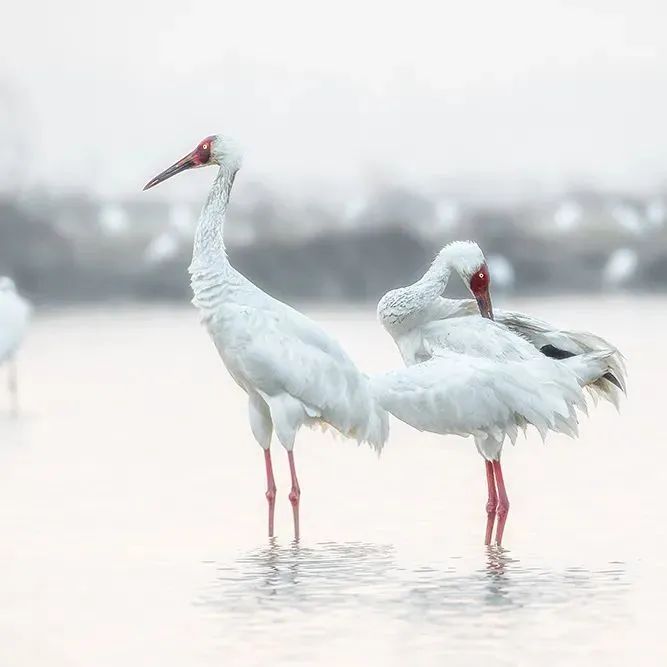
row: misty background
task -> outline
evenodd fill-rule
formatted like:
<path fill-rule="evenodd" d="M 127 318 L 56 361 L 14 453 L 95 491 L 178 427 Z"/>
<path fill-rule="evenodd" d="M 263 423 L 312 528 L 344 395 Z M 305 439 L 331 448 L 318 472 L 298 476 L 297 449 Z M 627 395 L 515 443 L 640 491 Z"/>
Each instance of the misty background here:
<path fill-rule="evenodd" d="M 464 237 L 478 240 L 489 257 L 494 288 L 521 293 L 665 288 L 667 284 L 667 175 L 665 6 L 658 2 L 543 2 L 393 3 L 225 2 L 121 1 L 100 4 L 73 0 L 51 3 L 26 0 L 4 9 L 0 45 L 0 274 L 13 275 L 20 289 L 39 302 L 87 302 L 105 299 L 186 300 L 189 296 L 187 272 L 194 226 L 213 173 L 206 169 L 182 175 L 145 194 L 143 184 L 212 133 L 227 133 L 241 140 L 246 159 L 233 191 L 226 232 L 231 261 L 254 282 L 281 299 L 372 301 L 394 286 L 417 278 L 443 243 Z"/>
<path fill-rule="evenodd" d="M 667 314 L 667 233 L 667 3 L 637 0 L 458 2 L 186 0 L 0 0 L 0 275 L 10 275 L 36 312 L 15 360 L 5 340 L 20 340 L 28 317 L 5 280 L 0 289 L 0 667 L 228 667 L 483 665 L 667 665 L 664 635 L 667 538 L 664 513 L 665 467 L 655 462 L 655 445 L 664 439 L 664 406 L 655 382 L 667 374 L 663 349 Z M 254 283 L 310 315 L 369 376 L 403 366 L 398 348 L 375 320 L 375 303 L 384 292 L 419 277 L 443 244 L 455 239 L 477 239 L 489 259 L 494 304 L 576 331 L 592 331 L 619 347 L 628 363 L 630 391 L 619 416 L 610 404 L 591 410 L 576 441 L 556 433 L 545 448 L 536 432 L 502 454 L 512 505 L 504 549 L 482 548 L 487 487 L 483 464 L 469 441 L 421 433 L 395 419 L 380 461 L 373 450 L 314 431 L 299 435 L 295 457 L 303 489 L 302 540 L 293 543 L 289 461 L 274 437 L 272 451 L 277 483 L 276 540 L 266 541 L 265 461 L 248 425 L 247 396 L 224 369 L 193 308 L 187 272 L 197 218 L 215 170 L 193 169 L 143 193 L 144 184 L 213 133 L 231 134 L 244 148 L 244 164 L 234 183 L 225 231 L 230 261 Z M 469 395 L 482 402 L 495 381 L 477 393 L 471 383 Z M 463 294 L 457 278 L 446 294 Z"/>

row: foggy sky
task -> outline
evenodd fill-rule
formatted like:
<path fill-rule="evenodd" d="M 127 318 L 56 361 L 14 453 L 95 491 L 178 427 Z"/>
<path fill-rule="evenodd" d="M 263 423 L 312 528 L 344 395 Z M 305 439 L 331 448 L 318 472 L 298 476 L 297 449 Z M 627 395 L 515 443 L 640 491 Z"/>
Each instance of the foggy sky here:
<path fill-rule="evenodd" d="M 355 186 L 379 178 L 397 178 L 412 182 L 452 179 L 456 182 L 527 184 L 548 190 L 579 182 L 645 190 L 667 182 L 667 51 L 664 34 L 667 10 L 662 2 L 610 1 L 399 2 L 298 2 L 134 0 L 95 3 L 84 0 L 5 0 L 0 48 L 0 85 L 8 85 L 24 109 L 19 118 L 0 117 L 6 129 L 16 126 L 28 135 L 31 152 L 18 158 L 17 172 L 25 184 L 92 188 L 101 193 L 130 194 L 209 134 L 222 131 L 238 136 L 246 152 L 243 176 L 294 188 L 316 183 L 323 189 Z M 151 196 L 169 196 L 202 191 L 210 180 L 200 174 L 177 178 L 168 190 Z"/>

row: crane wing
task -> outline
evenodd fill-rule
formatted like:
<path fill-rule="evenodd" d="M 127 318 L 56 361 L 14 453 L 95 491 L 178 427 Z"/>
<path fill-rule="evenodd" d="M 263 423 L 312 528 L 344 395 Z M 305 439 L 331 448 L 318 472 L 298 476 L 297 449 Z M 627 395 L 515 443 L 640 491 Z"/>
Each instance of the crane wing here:
<path fill-rule="evenodd" d="M 241 374 L 264 399 L 269 406 L 277 435 L 286 446 L 291 446 L 297 429 L 302 424 L 318 423 L 331 426 L 347 437 L 368 442 L 377 449 L 381 449 L 388 435 L 388 418 L 373 396 L 366 376 L 361 373 L 339 344 L 312 321 L 284 304 L 268 308 L 245 309 L 243 319 L 247 330 L 237 346 L 225 345 L 224 356 L 240 370 Z"/>
<path fill-rule="evenodd" d="M 518 350 L 522 353 L 518 356 L 525 359 L 529 357 L 523 341 L 527 341 L 533 347 L 544 355 L 554 359 L 566 359 L 573 356 L 591 353 L 614 351 L 608 358 L 609 371 L 601 378 L 590 384 L 588 388 L 594 397 L 600 396 L 618 406 L 621 391 L 625 392 L 627 375 L 623 357 L 617 348 L 601 337 L 589 332 L 560 329 L 549 323 L 525 314 L 513 311 L 495 310 L 494 315 L 495 322 L 523 339 L 518 343 L 494 332 L 493 345 L 497 358 L 516 359 Z M 427 358 L 435 351 L 444 347 L 463 351 L 462 342 L 456 333 L 459 325 L 474 322 L 468 318 L 478 315 L 477 305 L 473 299 L 460 299 L 455 309 L 452 305 L 453 300 L 441 299 L 442 317 L 438 317 L 438 307 L 434 306 L 435 319 L 423 328 L 421 334 L 424 342 L 417 353 Z"/>
<path fill-rule="evenodd" d="M 625 393 L 626 387 L 626 370 L 623 356 L 617 348 L 601 337 L 589 332 L 560 329 L 549 323 L 522 313 L 511 311 L 499 311 L 496 315 L 496 320 L 527 340 L 544 354 L 555 359 L 565 359 L 572 356 L 612 349 L 613 353 L 608 359 L 609 371 L 605 376 L 592 385 L 599 395 L 617 404 L 618 398 L 616 387 Z"/>
<path fill-rule="evenodd" d="M 530 343 L 500 324 L 477 315 L 463 316 L 429 322 L 419 329 L 422 342 L 421 356 L 427 358 L 441 351 L 448 351 L 500 361 L 518 361 L 541 357 Z"/>
<path fill-rule="evenodd" d="M 420 430 L 443 434 L 471 435 L 494 438 L 501 442 L 507 434 L 514 441 L 518 428 L 530 424 L 534 425 L 544 437 L 549 429 L 574 435 L 578 425 L 574 408 L 585 409 L 585 401 L 575 375 L 567 368 L 540 356 L 528 362 L 500 362 L 454 353 L 443 352 L 425 362 L 377 376 L 372 379 L 373 388 L 382 406 L 399 419 Z"/>

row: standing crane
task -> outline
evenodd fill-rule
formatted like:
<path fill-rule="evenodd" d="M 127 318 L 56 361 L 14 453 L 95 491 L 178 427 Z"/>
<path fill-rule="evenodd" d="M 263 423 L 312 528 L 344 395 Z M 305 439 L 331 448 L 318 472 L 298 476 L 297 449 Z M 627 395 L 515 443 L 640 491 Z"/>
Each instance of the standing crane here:
<path fill-rule="evenodd" d="M 11 405 L 11 411 L 14 416 L 18 415 L 18 383 L 16 355 L 25 335 L 31 315 L 31 307 L 27 301 L 18 294 L 15 283 L 11 278 L 4 276 L 0 278 L 0 365 L 7 364 L 8 368 L 8 383 Z"/>
<path fill-rule="evenodd" d="M 373 395 L 368 378 L 360 372 L 339 344 L 312 321 L 289 306 L 271 297 L 249 281 L 230 264 L 225 248 L 223 229 L 226 211 L 235 177 L 241 166 L 241 154 L 236 144 L 224 135 L 213 135 L 202 140 L 195 149 L 147 183 L 146 190 L 185 170 L 207 166 L 217 166 L 218 170 L 197 224 L 190 272 L 195 304 L 224 364 L 234 380 L 248 395 L 249 420 L 253 435 L 263 450 L 266 468 L 269 536 L 273 536 L 276 487 L 271 462 L 270 445 L 273 431 L 287 452 L 291 478 L 290 502 L 292 506 L 295 538 L 299 538 L 299 520 L 300 488 L 296 472 L 293 449 L 297 431 L 303 426 L 324 425 L 380 451 L 388 438 L 388 417 Z"/>
<path fill-rule="evenodd" d="M 545 323 L 517 313 L 494 312 L 490 296 L 490 277 L 485 258 L 477 243 L 455 242 L 444 247 L 422 278 L 412 285 L 388 292 L 378 303 L 378 319 L 396 342 L 407 368 L 376 378 L 376 391 L 383 406 L 398 418 L 419 429 L 445 434 L 473 435 L 478 450 L 485 460 L 488 494 L 485 542 L 490 545 L 494 524 L 497 517 L 496 542 L 501 544 L 509 506 L 500 461 L 502 448 L 506 435 L 514 442 L 518 429 L 533 424 L 544 438 L 550 430 L 577 435 L 576 408 L 586 410 L 582 387 L 617 404 L 620 392 L 625 390 L 625 372 L 622 359 L 616 348 L 595 335 L 558 330 Z M 442 298 L 452 270 L 459 275 L 474 297 L 474 301 Z"/>

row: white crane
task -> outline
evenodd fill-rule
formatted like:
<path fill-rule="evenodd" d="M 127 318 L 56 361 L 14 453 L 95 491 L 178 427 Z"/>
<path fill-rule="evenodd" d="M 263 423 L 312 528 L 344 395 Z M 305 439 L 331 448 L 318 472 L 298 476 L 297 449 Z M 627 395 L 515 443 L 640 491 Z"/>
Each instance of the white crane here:
<path fill-rule="evenodd" d="M 178 173 L 191 168 L 216 165 L 219 169 L 199 218 L 195 236 L 192 262 L 189 268 L 194 299 L 216 347 L 231 376 L 248 395 L 250 424 L 253 435 L 264 451 L 267 478 L 268 522 L 269 535 L 273 536 L 276 487 L 270 453 L 272 431 L 287 451 L 292 483 L 289 497 L 293 510 L 295 538 L 299 539 L 299 508 L 300 490 L 294 462 L 293 449 L 296 434 L 301 426 L 323 425 L 331 427 L 345 436 L 369 444 L 379 452 L 388 438 L 388 417 L 374 397 L 367 377 L 359 371 L 340 345 L 313 322 L 292 308 L 266 294 L 232 267 L 227 257 L 223 235 L 225 214 L 235 176 L 241 165 L 241 154 L 234 142 L 221 134 L 206 138 L 190 153 L 151 180 L 144 189 L 150 188 Z"/>
<path fill-rule="evenodd" d="M 599 351 L 614 351 L 609 360 L 610 372 L 598 380 L 585 386 L 588 391 L 594 398 L 600 397 L 611 402 L 618 408 L 621 395 L 626 389 L 626 371 L 622 355 L 615 346 L 603 338 L 590 332 L 565 330 L 530 315 L 513 311 L 493 310 L 490 304 L 490 274 L 483 252 L 477 244 L 472 242 L 453 242 L 443 248 L 434 264 L 447 266 L 443 284 L 444 292 L 451 270 L 455 271 L 473 295 L 474 299 L 447 299 L 441 296 L 431 302 L 424 316 L 424 324 L 412 329 L 410 336 L 413 345 L 419 341 L 413 353 L 415 358 L 406 357 L 406 363 L 430 357 L 435 349 L 448 349 L 482 354 L 488 358 L 521 360 L 527 359 L 537 351 L 550 358 L 561 360 L 581 354 Z M 474 350 L 466 340 L 466 326 L 472 322 L 473 326 L 480 326 L 478 318 L 479 313 L 503 326 L 515 335 L 499 349 L 496 345 L 500 338 L 485 338 L 480 349 Z M 525 346 L 524 341 L 528 341 L 535 350 Z"/>
<path fill-rule="evenodd" d="M 18 294 L 14 281 L 10 277 L 2 276 L 0 280 L 0 364 L 8 364 L 8 384 L 11 402 L 11 410 L 14 415 L 18 415 L 18 389 L 16 355 L 25 335 L 31 314 L 31 308 L 28 302 Z"/>
<path fill-rule="evenodd" d="M 497 516 L 496 542 L 501 544 L 509 505 L 499 460 L 506 435 L 514 442 L 518 428 L 533 424 L 544 438 L 549 430 L 577 435 L 576 408 L 586 409 L 582 387 L 617 404 L 619 391 L 625 388 L 625 374 L 621 356 L 615 348 L 599 337 L 589 334 L 558 330 L 545 323 L 517 313 L 497 312 L 495 323 L 489 291 L 490 279 L 484 256 L 476 243 L 456 242 L 444 247 L 425 275 L 413 285 L 388 292 L 378 304 L 378 318 L 396 342 L 408 368 L 376 378 L 376 391 L 383 406 L 398 418 L 419 429 L 445 434 L 473 435 L 479 452 L 485 459 L 488 492 L 486 544 L 491 542 L 494 523 Z M 476 300 L 452 300 L 441 297 L 452 270 L 459 274 Z"/>

